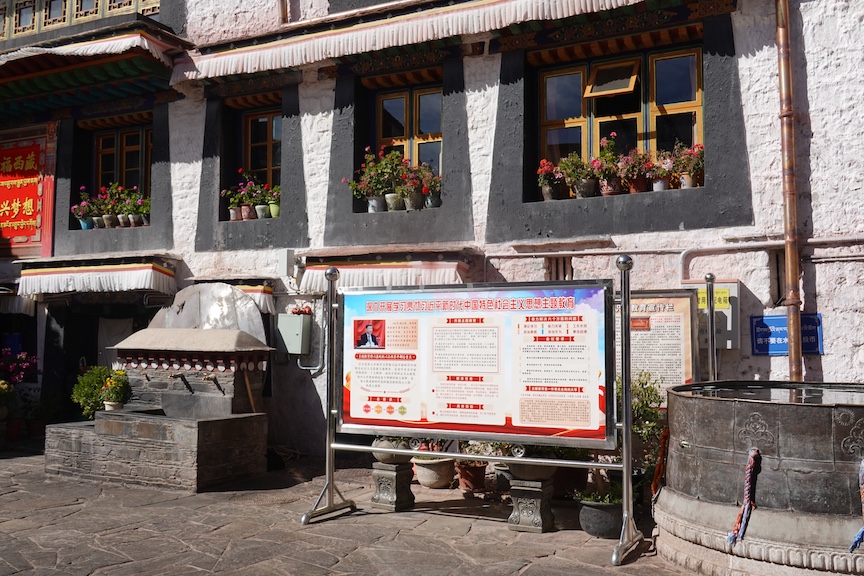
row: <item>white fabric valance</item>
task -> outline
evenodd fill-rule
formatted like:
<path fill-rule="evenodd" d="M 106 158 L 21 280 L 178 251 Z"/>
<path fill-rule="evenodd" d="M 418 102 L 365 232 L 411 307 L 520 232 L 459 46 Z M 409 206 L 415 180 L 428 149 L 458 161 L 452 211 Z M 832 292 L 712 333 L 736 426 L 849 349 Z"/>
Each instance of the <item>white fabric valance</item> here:
<path fill-rule="evenodd" d="M 464 284 L 468 268 L 467 264 L 459 261 L 416 261 L 412 262 L 403 262 L 356 264 L 344 264 L 308 265 L 300 282 L 300 293 L 319 293 L 326 292 L 329 284 L 325 276 L 326 270 L 332 266 L 336 267 L 340 274 L 337 284 L 338 288 L 358 287 L 389 288 L 400 286 L 415 286 Z"/>
<path fill-rule="evenodd" d="M 114 37 L 47 48 L 43 47 L 24 47 L 0 56 L 0 66 L 8 62 L 43 54 L 53 54 L 67 56 L 96 56 L 110 54 L 120 54 L 135 48 L 142 48 L 162 62 L 170 69 L 173 65 L 173 59 L 165 53 L 174 46 L 143 33 L 137 32 Z"/>
<path fill-rule="evenodd" d="M 21 296 L 33 296 L 43 294 L 53 294 L 73 292 L 113 292 L 133 290 L 151 290 L 167 294 L 173 294 L 177 292 L 174 270 L 156 263 L 134 263 L 130 264 L 71 265 L 43 268 L 22 269 L 17 292 Z"/>
<path fill-rule="evenodd" d="M 477 34 L 505 28 L 517 23 L 539 20 L 555 20 L 582 14 L 604 11 L 640 3 L 645 0 L 476 0 L 437 8 L 310 34 L 299 34 L 286 39 L 210 54 L 203 54 L 193 51 L 186 57 L 175 62 L 171 83 L 192 80 L 291 68 L 339 57 L 442 39 L 454 36 Z"/>
<path fill-rule="evenodd" d="M 0 314 L 25 314 L 31 316 L 35 315 L 36 302 L 34 299 L 20 296 L 13 293 L 8 294 L 0 293 Z"/>
<path fill-rule="evenodd" d="M 250 297 L 255 303 L 258 308 L 262 313 L 275 314 L 276 311 L 272 288 L 265 285 L 235 285 L 234 287 L 242 291 Z"/>

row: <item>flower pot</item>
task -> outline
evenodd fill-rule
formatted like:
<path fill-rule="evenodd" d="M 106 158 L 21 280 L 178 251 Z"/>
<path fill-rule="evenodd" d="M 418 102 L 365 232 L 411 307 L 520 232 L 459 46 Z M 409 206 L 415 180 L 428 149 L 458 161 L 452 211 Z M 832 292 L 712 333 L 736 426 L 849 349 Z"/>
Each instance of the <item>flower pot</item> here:
<path fill-rule="evenodd" d="M 426 208 L 436 208 L 442 206 L 442 201 L 440 192 L 436 193 L 429 193 L 425 198 L 425 204 Z"/>
<path fill-rule="evenodd" d="M 581 501 L 579 511 L 579 520 L 582 530 L 590 535 L 601 538 L 619 538 L 623 525 L 623 509 L 621 503 L 604 503 Z"/>
<path fill-rule="evenodd" d="M 580 179 L 573 188 L 573 190 L 577 198 L 597 197 L 600 193 L 599 186 L 599 180 L 595 178 Z"/>
<path fill-rule="evenodd" d="M 260 204 L 254 206 L 257 218 L 260 219 L 265 219 L 270 217 L 269 206 L 268 204 Z"/>
<path fill-rule="evenodd" d="M 106 228 L 113 228 L 118 227 L 119 223 L 118 216 L 111 214 L 103 214 L 102 219 L 104 223 Z"/>
<path fill-rule="evenodd" d="M 389 193 L 384 195 L 387 206 L 388 211 L 394 211 L 405 210 L 405 203 L 403 197 L 396 193 Z"/>
<path fill-rule="evenodd" d="M 124 402 L 114 402 L 104 401 L 105 411 L 122 410 L 124 406 Z"/>
<path fill-rule="evenodd" d="M 424 205 L 425 201 L 422 192 L 412 192 L 404 199 L 407 210 L 420 210 Z"/>
<path fill-rule="evenodd" d="M 278 218 L 280 215 L 280 204 L 271 202 L 269 205 L 270 217 L 273 218 Z"/>
<path fill-rule="evenodd" d="M 149 226 L 150 224 L 150 214 L 145 212 L 142 216 L 143 226 Z"/>
<path fill-rule="evenodd" d="M 248 204 L 242 204 L 240 207 L 241 213 L 241 217 L 243 221 L 257 219 L 256 212 L 252 206 Z"/>
<path fill-rule="evenodd" d="M 558 466 L 534 465 L 536 464 L 509 463 L 508 467 L 513 477 L 519 480 L 526 480 L 531 481 L 546 480 L 552 478 Z"/>
<path fill-rule="evenodd" d="M 540 187 L 544 202 L 545 201 L 565 199 L 569 198 L 569 189 L 565 186 L 550 186 L 544 185 Z"/>
<path fill-rule="evenodd" d="M 372 455 L 378 461 L 387 464 L 399 464 L 411 462 L 411 455 L 402 455 L 379 452 L 373 452 Z M 375 438 L 372 443 L 373 448 L 403 449 L 408 450 L 410 449 L 408 442 L 404 440 L 396 442 L 388 438 Z"/>
<path fill-rule="evenodd" d="M 143 226 L 143 216 L 140 214 L 129 214 L 129 221 L 130 227 L 139 227 Z"/>
<path fill-rule="evenodd" d="M 130 227 L 130 223 L 129 216 L 128 214 L 118 214 L 117 216 L 118 222 L 118 226 L 121 227 Z"/>
<path fill-rule="evenodd" d="M 647 191 L 648 187 L 648 182 L 646 177 L 643 175 L 628 180 L 629 193 L 638 193 Z"/>
<path fill-rule="evenodd" d="M 98 216 L 93 216 L 92 218 L 94 226 L 94 228 L 105 228 L 105 224 L 102 216 Z"/>
<path fill-rule="evenodd" d="M 79 218 L 78 221 L 81 229 L 86 230 L 93 229 L 95 225 L 93 221 L 93 218 L 88 216 L 89 217 Z"/>
<path fill-rule="evenodd" d="M 432 488 L 449 488 L 453 480 L 455 471 L 453 458 L 433 458 L 429 459 L 419 458 L 412 458 L 418 482 L 421 486 Z"/>
<path fill-rule="evenodd" d="M 669 177 L 664 177 L 660 178 L 656 178 L 652 180 L 652 191 L 661 191 L 669 189 Z"/>
<path fill-rule="evenodd" d="M 695 180 L 692 174 L 686 173 L 682 173 L 680 176 L 680 185 L 682 189 L 689 188 L 695 188 Z"/>
<path fill-rule="evenodd" d="M 238 221 L 242 220 L 241 211 L 239 206 L 237 207 L 229 207 L 229 221 Z"/>
<path fill-rule="evenodd" d="M 465 493 L 485 492 L 485 480 L 487 467 L 485 463 L 479 464 L 473 464 L 457 462 L 456 467 L 458 473 L 460 489 Z"/>
<path fill-rule="evenodd" d="M 367 212 L 371 213 L 378 212 L 383 212 L 387 211 L 387 206 L 385 198 L 382 196 L 370 196 L 366 198 L 368 204 L 367 207 Z"/>
<path fill-rule="evenodd" d="M 600 188 L 602 196 L 618 195 L 623 193 L 623 185 L 621 177 L 611 177 L 609 178 L 600 180 Z"/>

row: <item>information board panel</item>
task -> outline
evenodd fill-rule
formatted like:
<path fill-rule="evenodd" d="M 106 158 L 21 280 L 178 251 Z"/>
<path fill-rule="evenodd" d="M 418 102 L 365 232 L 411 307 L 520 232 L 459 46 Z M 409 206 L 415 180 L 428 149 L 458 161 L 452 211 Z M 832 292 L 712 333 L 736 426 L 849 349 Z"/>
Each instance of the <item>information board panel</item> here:
<path fill-rule="evenodd" d="M 345 432 L 516 441 L 523 443 L 596 447 L 614 447 L 612 404 L 614 397 L 614 338 L 611 281 L 486 285 L 381 291 L 340 291 L 342 318 L 340 328 L 342 390 L 339 430 Z"/>

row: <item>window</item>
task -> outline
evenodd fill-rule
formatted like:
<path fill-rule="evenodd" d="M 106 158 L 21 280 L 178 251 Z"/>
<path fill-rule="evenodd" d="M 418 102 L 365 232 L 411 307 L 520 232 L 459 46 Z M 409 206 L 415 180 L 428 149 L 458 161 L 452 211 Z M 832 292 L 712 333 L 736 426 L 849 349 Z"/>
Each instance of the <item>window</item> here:
<path fill-rule="evenodd" d="M 701 49 L 695 48 L 586 62 L 562 68 L 541 70 L 539 74 L 539 157 L 556 163 L 570 153 L 577 152 L 586 160 L 599 153 L 600 139 L 615 132 L 618 152 L 625 153 L 634 148 L 671 151 L 677 140 L 689 146 L 702 141 L 702 92 Z"/>
<path fill-rule="evenodd" d="M 281 177 L 281 143 L 282 117 L 280 111 L 250 113 L 244 116 L 245 133 L 243 159 L 243 167 L 261 184 L 279 185 Z"/>
<path fill-rule="evenodd" d="M 440 173 L 442 138 L 442 110 L 443 96 L 441 87 L 433 88 L 411 89 L 393 93 L 378 94 L 376 107 L 378 146 L 384 146 L 387 150 L 398 149 L 414 164 L 428 163 L 436 173 Z"/>
<path fill-rule="evenodd" d="M 145 197 L 149 196 L 151 155 L 152 149 L 152 129 L 148 127 L 137 127 L 96 133 L 95 138 L 96 162 L 96 180 L 98 186 L 106 186 L 112 182 L 119 182 L 123 187 L 130 188 L 137 187 Z"/>

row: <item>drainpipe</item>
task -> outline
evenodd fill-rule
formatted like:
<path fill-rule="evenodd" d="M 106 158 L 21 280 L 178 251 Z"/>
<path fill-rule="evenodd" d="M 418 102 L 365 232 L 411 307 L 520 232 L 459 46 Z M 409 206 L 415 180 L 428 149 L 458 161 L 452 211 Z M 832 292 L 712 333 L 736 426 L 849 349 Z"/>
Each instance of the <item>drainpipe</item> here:
<path fill-rule="evenodd" d="M 786 291 L 785 302 L 787 309 L 789 364 L 789 377 L 791 381 L 803 381 L 801 338 L 800 309 L 801 302 L 799 285 L 800 269 L 800 258 L 798 242 L 796 177 L 794 135 L 794 113 L 792 99 L 792 75 L 789 27 L 789 7 L 788 0 L 776 0 L 776 29 L 778 57 L 782 159 L 782 188 L 784 212 L 784 236 L 786 269 L 785 274 Z"/>

